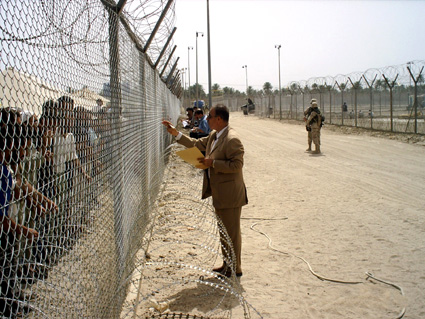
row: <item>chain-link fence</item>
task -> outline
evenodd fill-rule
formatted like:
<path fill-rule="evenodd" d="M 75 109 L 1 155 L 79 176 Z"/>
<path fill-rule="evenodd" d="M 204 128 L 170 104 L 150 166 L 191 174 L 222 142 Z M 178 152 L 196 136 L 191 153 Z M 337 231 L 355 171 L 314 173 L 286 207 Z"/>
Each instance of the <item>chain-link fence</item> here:
<path fill-rule="evenodd" d="M 214 265 L 220 265 L 223 259 L 219 233 L 224 231 L 223 223 L 217 220 L 211 198 L 201 200 L 203 171 L 194 168 L 176 155 L 176 151 L 184 149 L 183 145 L 174 145 L 171 149 L 170 162 L 164 174 L 164 180 L 157 203 L 157 213 L 152 223 L 152 231 L 147 249 L 140 250 L 136 258 L 136 267 L 130 279 L 131 283 L 121 316 L 122 319 L 133 318 L 199 318 L 210 319 L 239 318 L 262 318 L 261 314 L 245 299 L 247 296 L 234 271 L 234 250 L 230 251 L 223 261 L 232 269 L 230 277 L 212 271 Z M 221 234 L 227 238 L 227 243 L 232 242 L 227 234 Z"/>
<path fill-rule="evenodd" d="M 366 128 L 386 131 L 425 134 L 425 98 L 424 71 L 425 61 L 413 61 L 406 64 L 378 69 L 370 69 L 364 72 L 357 72 L 345 75 L 312 78 L 306 81 L 292 82 L 282 90 L 282 94 L 266 95 L 251 97 L 255 103 L 255 115 L 262 117 L 302 120 L 304 116 L 304 110 L 308 108 L 311 99 L 316 98 L 328 124 L 332 124 Z M 240 110 L 241 106 L 246 104 L 246 100 L 242 98 L 230 98 L 220 99 L 233 110 Z"/>
<path fill-rule="evenodd" d="M 1 275 L 0 315 L 9 318 L 119 318 L 135 265 L 136 253 L 148 245 L 156 198 L 162 181 L 170 138 L 159 124 L 164 117 L 176 122 L 180 113 L 179 84 L 168 42 L 173 33 L 174 1 L 118 1 L 122 8 L 107 0 L 69 1 L 38 0 L 22 1 L 2 0 L 0 4 L 0 49 L 1 157 L 2 164 L 0 201 L 1 237 L 0 261 Z M 152 31 L 157 22 L 160 27 Z"/>

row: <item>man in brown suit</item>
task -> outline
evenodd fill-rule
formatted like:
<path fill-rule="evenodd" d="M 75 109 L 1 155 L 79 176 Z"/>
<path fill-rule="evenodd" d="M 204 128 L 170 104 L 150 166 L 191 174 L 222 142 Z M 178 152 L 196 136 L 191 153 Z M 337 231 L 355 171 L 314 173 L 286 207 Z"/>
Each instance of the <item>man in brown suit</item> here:
<path fill-rule="evenodd" d="M 232 276 L 232 271 L 235 271 L 237 277 L 242 276 L 241 259 L 241 240 L 240 219 L 242 207 L 248 203 L 248 200 L 242 172 L 244 149 L 242 143 L 234 130 L 228 125 L 229 121 L 229 112 L 226 106 L 222 104 L 218 104 L 211 109 L 207 118 L 209 126 L 212 130 L 208 136 L 198 139 L 190 138 L 177 131 L 168 121 L 161 122 L 166 126 L 169 133 L 176 137 L 177 142 L 187 147 L 191 147 L 195 146 L 201 151 L 205 151 L 206 157 L 198 160 L 209 168 L 205 170 L 203 182 L 202 197 L 204 199 L 212 196 L 214 206 L 216 214 L 223 224 L 231 240 L 236 258 L 233 262 L 234 268 L 230 267 L 232 262 L 231 255 L 232 250 L 228 247 L 225 233 L 220 231 L 220 237 L 222 246 L 223 260 L 223 265 L 213 270 L 222 274 L 228 277 Z"/>

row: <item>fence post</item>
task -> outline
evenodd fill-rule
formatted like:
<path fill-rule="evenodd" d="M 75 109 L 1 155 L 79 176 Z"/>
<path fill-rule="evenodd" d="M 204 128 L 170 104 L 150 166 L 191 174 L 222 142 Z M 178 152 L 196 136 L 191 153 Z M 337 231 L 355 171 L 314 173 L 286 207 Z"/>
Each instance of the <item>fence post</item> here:
<path fill-rule="evenodd" d="M 305 103 L 304 92 L 301 88 L 300 86 L 299 89 L 299 90 L 302 96 L 302 105 L 303 109 L 302 107 L 302 112 L 304 112 L 305 108 Z"/>
<path fill-rule="evenodd" d="M 298 120 L 298 108 L 297 97 L 297 93 L 294 89 L 295 101 L 295 119 Z"/>
<path fill-rule="evenodd" d="M 341 92 L 341 112 L 342 114 L 341 125 L 344 125 L 344 111 L 343 107 L 344 103 L 344 91 L 346 87 L 346 85 L 348 81 L 345 82 L 345 85 L 343 82 L 341 85 L 337 82 L 339 81 L 335 81 L 336 84 Z"/>
<path fill-rule="evenodd" d="M 355 113 L 354 111 L 355 119 L 355 127 L 359 126 L 358 125 L 358 121 L 357 106 L 357 88 L 355 84 L 352 81 L 350 77 L 348 77 L 348 78 L 352 85 L 352 89 L 354 90 L 354 99 Z M 359 80 L 358 84 L 360 82 Z"/>
<path fill-rule="evenodd" d="M 376 74 L 374 79 L 373 80 L 369 85 L 369 83 L 364 75 L 363 76 L 364 79 L 369 88 L 370 92 L 370 110 L 369 114 L 371 122 L 371 129 L 373 129 L 373 115 L 372 117 L 373 111 L 373 85 L 377 77 L 377 74 Z"/>
<path fill-rule="evenodd" d="M 111 107 L 112 114 L 111 115 L 112 133 L 114 137 L 111 147 L 112 151 L 111 157 L 114 158 L 112 166 L 112 171 L 110 177 L 109 175 L 113 191 L 114 213 L 114 221 L 115 241 L 119 265 L 117 271 L 117 275 L 120 281 L 125 274 L 126 263 L 125 259 L 126 253 L 123 244 L 124 225 L 122 223 L 122 206 L 123 200 L 122 196 L 123 182 L 123 173 L 121 147 L 121 122 L 122 116 L 121 93 L 120 68 L 119 41 L 119 16 L 113 10 L 109 10 L 109 21 L 110 71 Z"/>
<path fill-rule="evenodd" d="M 390 90 L 390 114 L 391 128 L 391 132 L 393 132 L 393 103 L 392 90 L 395 84 L 399 74 L 397 74 L 396 78 L 393 80 L 391 84 L 390 84 L 388 79 L 386 78 L 384 74 L 383 75 L 384 79 L 388 86 Z"/>
<path fill-rule="evenodd" d="M 154 65 L 155 70 L 156 69 L 160 61 L 172 38 L 177 28 L 175 27 L 174 27 L 164 46 L 161 51 L 160 55 L 158 56 L 157 60 Z"/>
<path fill-rule="evenodd" d="M 290 119 L 293 119 L 293 112 L 292 108 L 293 104 L 293 92 L 292 90 L 288 88 L 289 93 L 291 97 L 290 102 Z"/>
<path fill-rule="evenodd" d="M 334 83 L 334 86 L 327 85 L 326 81 L 325 83 L 325 88 L 328 89 L 329 93 L 329 105 L 330 109 L 329 114 L 329 123 L 332 124 L 332 95 L 331 91 L 335 85 Z M 324 115 L 324 112 L 323 113 Z"/>
<path fill-rule="evenodd" d="M 418 102 L 417 97 L 417 83 L 418 83 L 424 68 L 423 66 L 416 79 L 415 78 L 412 73 L 410 67 L 407 67 L 408 71 L 409 71 L 410 75 L 414 82 L 414 106 L 412 107 L 412 111 L 414 107 L 415 113 L 415 126 L 414 124 L 415 131 L 414 129 L 416 135 L 417 133 L 417 106 Z M 406 132 L 407 131 L 407 127 L 410 121 L 410 118 L 411 114 L 410 113 L 409 118 L 406 128 Z"/>

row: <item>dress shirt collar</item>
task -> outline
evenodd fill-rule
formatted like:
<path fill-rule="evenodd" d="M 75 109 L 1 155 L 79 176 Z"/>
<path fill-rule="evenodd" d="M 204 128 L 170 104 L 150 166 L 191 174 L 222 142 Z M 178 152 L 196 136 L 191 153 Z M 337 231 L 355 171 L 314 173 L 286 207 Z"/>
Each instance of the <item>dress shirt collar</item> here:
<path fill-rule="evenodd" d="M 228 126 L 227 126 L 225 127 L 221 130 L 222 131 L 216 133 L 216 140 L 218 140 L 223 133 L 227 130 Z"/>

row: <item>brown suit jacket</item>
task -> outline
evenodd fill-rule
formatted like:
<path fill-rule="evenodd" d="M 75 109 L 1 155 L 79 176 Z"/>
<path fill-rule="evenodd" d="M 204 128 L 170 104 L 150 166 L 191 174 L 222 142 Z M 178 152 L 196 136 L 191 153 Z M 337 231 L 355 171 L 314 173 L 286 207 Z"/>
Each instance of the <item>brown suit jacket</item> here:
<path fill-rule="evenodd" d="M 213 205 L 216 209 L 220 209 L 240 207 L 248 203 L 246 188 L 244 183 L 242 170 L 244 150 L 243 146 L 235 131 L 228 126 L 217 141 L 214 149 L 210 149 L 216 137 L 216 131 L 213 130 L 208 136 L 198 139 L 190 138 L 184 135 L 177 142 L 187 147 L 195 146 L 200 150 L 206 152 L 206 156 L 214 160 L 214 168 L 210 167 L 208 176 L 208 170 L 205 170 L 204 174 L 202 194 L 202 199 L 212 196 L 213 201 Z"/>

